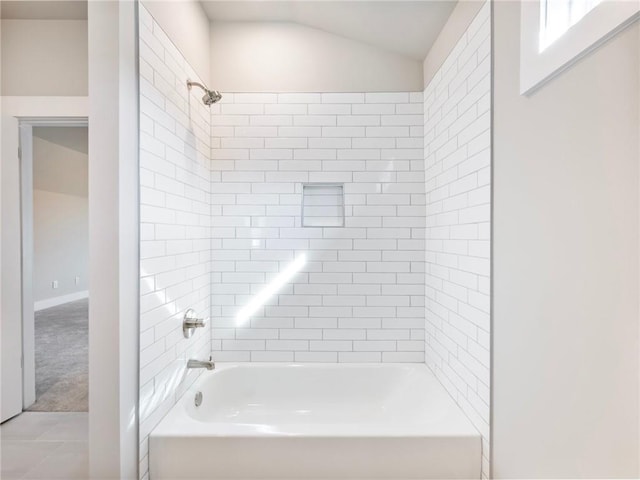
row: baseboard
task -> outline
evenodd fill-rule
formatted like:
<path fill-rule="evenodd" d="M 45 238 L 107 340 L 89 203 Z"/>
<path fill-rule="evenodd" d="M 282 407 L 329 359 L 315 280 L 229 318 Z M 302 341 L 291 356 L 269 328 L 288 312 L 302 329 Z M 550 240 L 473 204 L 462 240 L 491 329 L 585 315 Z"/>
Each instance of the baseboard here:
<path fill-rule="evenodd" d="M 42 300 L 38 301 L 34 303 L 34 311 L 38 311 L 60 305 L 74 301 L 83 299 L 88 298 L 89 292 L 86 290 L 65 295 Z"/>

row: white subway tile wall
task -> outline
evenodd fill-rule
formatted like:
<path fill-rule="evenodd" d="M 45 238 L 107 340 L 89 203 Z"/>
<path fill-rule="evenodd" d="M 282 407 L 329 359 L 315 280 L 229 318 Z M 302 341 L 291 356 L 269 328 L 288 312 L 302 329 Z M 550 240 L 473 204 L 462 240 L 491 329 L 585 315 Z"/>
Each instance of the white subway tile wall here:
<path fill-rule="evenodd" d="M 483 477 L 489 475 L 490 373 L 490 211 L 491 204 L 490 133 L 490 6 L 487 2 L 424 92 L 381 93 L 224 93 L 223 100 L 209 109 L 200 102 L 200 92 L 188 92 L 185 80 L 199 78 L 145 9 L 140 7 L 141 142 L 140 167 L 141 197 L 141 239 L 140 478 L 148 478 L 148 434 L 200 372 L 184 373 L 187 358 L 205 358 L 211 351 L 217 361 L 378 362 L 426 362 L 483 435 Z M 344 227 L 302 227 L 303 184 L 332 183 L 344 185 Z M 212 321 L 189 341 L 182 337 L 181 318 L 188 307 Z"/>
<path fill-rule="evenodd" d="M 424 92 L 426 193 L 426 362 L 481 433 L 483 437 L 483 477 L 489 477 L 490 401 L 490 282 L 491 182 L 491 43 L 490 6 L 487 1 Z"/>
<path fill-rule="evenodd" d="M 425 201 L 422 92 L 352 93 L 260 94 L 224 93 L 222 102 L 211 108 L 212 140 L 212 342 L 214 359 L 224 361 L 369 362 L 424 362 L 424 253 Z M 344 185 L 345 227 L 302 227 L 302 185 L 309 183 L 338 183 Z M 307 262 L 268 299 L 260 292 L 280 282 L 282 275 L 303 254 Z"/>
<path fill-rule="evenodd" d="M 200 100 L 201 94 L 197 90 L 190 94 L 186 84 L 187 79 L 198 80 L 197 76 L 176 48 L 144 7 L 140 5 L 140 248 L 141 263 L 140 310 L 140 478 L 148 479 L 148 435 L 201 371 L 185 371 L 187 358 L 208 358 L 210 351 L 210 327 L 199 329 L 191 339 L 184 339 L 182 331 L 182 318 L 186 309 L 192 306 L 200 316 L 209 317 L 211 301 L 211 273 L 210 156 L 211 152 L 210 111 Z"/>

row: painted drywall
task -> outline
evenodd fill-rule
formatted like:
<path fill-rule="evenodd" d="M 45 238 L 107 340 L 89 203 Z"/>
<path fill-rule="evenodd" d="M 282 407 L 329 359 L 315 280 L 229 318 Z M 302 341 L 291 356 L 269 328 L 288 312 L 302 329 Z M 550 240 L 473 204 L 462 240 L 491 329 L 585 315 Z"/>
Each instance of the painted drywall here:
<path fill-rule="evenodd" d="M 88 129 L 84 127 L 33 127 L 33 163 L 34 167 L 33 174 L 34 189 L 62 193 L 86 198 L 88 194 Z"/>
<path fill-rule="evenodd" d="M 138 108 L 139 94 L 137 70 L 137 4 L 133 2 L 92 1 L 88 3 L 89 33 L 89 111 L 90 115 L 89 142 L 89 278 L 90 289 L 89 320 L 89 478 L 103 479 L 112 478 L 135 479 L 138 471 L 138 435 L 139 289 L 139 203 L 138 134 Z"/>
<path fill-rule="evenodd" d="M 426 363 L 483 436 L 483 477 L 489 478 L 490 440 L 490 320 L 491 136 L 491 27 L 489 2 L 485 2 L 424 92 L 425 145 L 426 241 L 426 340 L 425 349 Z"/>
<path fill-rule="evenodd" d="M 637 22 L 528 97 L 519 95 L 519 60 L 520 8 L 518 2 L 495 2 L 494 176 L 493 281 L 493 478 L 638 478 L 638 412 L 638 218 L 640 50 L 640 27 Z"/>
<path fill-rule="evenodd" d="M 41 190 L 34 190 L 34 258 L 33 295 L 37 306 L 40 301 L 87 291 L 88 286 L 87 278 L 88 274 L 88 198 Z M 58 288 L 54 289 L 52 285 L 53 280 L 58 282 Z M 77 284 L 75 279 L 76 275 L 78 279 Z"/>
<path fill-rule="evenodd" d="M 88 289 L 88 180 L 87 129 L 72 127 L 35 127 L 33 131 L 33 231 L 34 248 L 33 269 L 33 299 L 36 303 L 43 300 L 83 292 Z M 58 288 L 54 289 L 51 284 L 54 280 L 58 282 Z"/>
<path fill-rule="evenodd" d="M 2 96 L 86 96 L 88 92 L 88 79 L 87 21 L 81 20 L 2 20 L 1 39 L 2 80 L 1 89 Z"/>
<path fill-rule="evenodd" d="M 421 91 L 423 87 L 421 62 L 359 42 L 295 23 L 261 22 L 226 22 L 211 24 L 211 87 L 221 91 L 244 92 L 365 92 L 388 91 Z"/>
<path fill-rule="evenodd" d="M 148 479 L 148 435 L 203 370 L 187 370 L 188 359 L 207 359 L 211 351 L 210 325 L 199 329 L 188 339 L 183 337 L 182 323 L 186 310 L 192 307 L 200 318 L 210 318 L 211 299 L 210 159 L 211 149 L 210 109 L 201 102 L 201 92 L 187 89 L 186 78 L 202 81 L 168 36 L 145 8 L 140 7 L 140 161 L 139 170 L 140 192 L 140 374 L 139 478 Z"/>
<path fill-rule="evenodd" d="M 25 2 L 21 0 L 4 0 L 0 6 L 0 17 L 4 19 L 27 19 L 60 20 L 68 19 L 87 20 L 87 2 L 74 0 L 57 0 L 53 2 L 46 0 L 34 0 Z"/>
<path fill-rule="evenodd" d="M 485 2 L 477 0 L 478 1 L 458 1 L 455 7 L 424 60 L 423 65 L 423 80 L 425 89 L 428 86 L 436 73 L 441 67 L 461 38 L 465 33 Z"/>
<path fill-rule="evenodd" d="M 225 94 L 221 103 L 212 110 L 212 285 L 212 315 L 214 360 L 227 361 L 363 362 L 424 362 L 424 222 L 425 218 L 422 92 L 385 93 Z M 302 227 L 303 183 L 334 182 L 344 186 L 344 228 Z M 306 260 L 295 276 L 244 318 L 241 314 L 278 275 L 304 256 Z"/>
<path fill-rule="evenodd" d="M 203 7 L 212 22 L 292 22 L 321 30 L 332 34 L 366 43 L 374 47 L 407 56 L 422 61 L 425 57 L 456 4 L 458 0 L 428 1 L 399 1 L 393 0 L 361 1 L 302 1 L 278 0 L 266 2 L 261 0 L 235 1 L 223 1 L 202 1 Z"/>
<path fill-rule="evenodd" d="M 171 39 L 174 44 L 203 81 L 208 82 L 210 77 L 210 22 L 199 1 L 195 0 L 141 0 L 144 6 L 153 17 L 159 26 Z"/>

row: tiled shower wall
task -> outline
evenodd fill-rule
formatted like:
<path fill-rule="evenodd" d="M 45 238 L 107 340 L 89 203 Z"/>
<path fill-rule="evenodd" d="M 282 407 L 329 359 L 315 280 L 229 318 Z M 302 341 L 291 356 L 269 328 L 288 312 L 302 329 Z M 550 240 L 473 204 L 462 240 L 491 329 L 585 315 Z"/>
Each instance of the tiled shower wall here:
<path fill-rule="evenodd" d="M 425 158 L 427 207 L 426 226 L 426 362 L 483 436 L 483 476 L 489 476 L 490 394 L 490 305 L 491 137 L 491 44 L 490 5 L 487 1 L 425 91 Z"/>
<path fill-rule="evenodd" d="M 195 73 L 144 7 L 140 6 L 140 219 L 141 223 L 140 374 L 140 478 L 148 478 L 148 435 L 199 373 L 186 372 L 187 358 L 207 358 L 210 352 L 210 327 L 200 330 L 190 339 L 184 339 L 181 324 L 185 310 L 192 306 L 200 316 L 210 316 L 211 292 L 210 275 L 211 235 L 210 220 L 210 111 L 201 101 L 199 92 L 189 93 L 186 83 L 188 78 L 197 80 Z"/>
<path fill-rule="evenodd" d="M 211 350 L 218 361 L 423 362 L 428 364 L 483 435 L 483 476 L 488 476 L 489 441 L 490 43 L 489 7 L 487 3 L 424 92 L 372 93 L 243 94 L 225 93 L 222 102 L 207 109 L 196 92 L 189 96 L 185 79 L 198 77 L 144 8 L 140 11 L 141 129 L 141 311 L 140 476 L 147 477 L 147 435 L 196 377 L 184 371 L 188 357 L 205 358 Z M 303 183 L 336 183 L 344 185 L 345 224 L 342 228 L 301 227 Z M 238 311 L 303 253 L 308 262 L 243 325 L 236 324 Z M 213 328 L 200 331 L 189 341 L 182 337 L 181 318 L 189 306 L 210 319 Z"/>
<path fill-rule="evenodd" d="M 425 214 L 422 93 L 391 93 L 225 94 L 221 103 L 212 107 L 212 296 L 214 359 L 225 361 L 375 362 L 424 362 L 424 230 Z M 302 184 L 334 181 L 344 185 L 345 225 L 342 229 L 301 227 Z M 238 327 L 235 314 L 302 253 L 308 258 L 300 272 L 264 305 L 249 321 Z"/>

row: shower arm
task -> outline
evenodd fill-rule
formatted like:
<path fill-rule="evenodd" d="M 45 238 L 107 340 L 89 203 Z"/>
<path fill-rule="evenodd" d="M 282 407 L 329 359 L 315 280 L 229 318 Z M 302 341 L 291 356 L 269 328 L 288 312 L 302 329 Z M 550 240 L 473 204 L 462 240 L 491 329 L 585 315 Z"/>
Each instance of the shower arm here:
<path fill-rule="evenodd" d="M 193 86 L 197 86 L 199 87 L 206 92 L 207 92 L 210 90 L 207 88 L 202 84 L 198 82 L 190 81 L 192 80 L 187 80 L 187 85 L 189 89 L 192 89 Z"/>
<path fill-rule="evenodd" d="M 187 85 L 189 90 L 191 90 L 193 86 L 197 86 L 203 90 L 205 94 L 202 98 L 203 103 L 208 106 L 210 106 L 215 103 L 216 103 L 222 99 L 222 95 L 217 91 L 213 91 L 208 89 L 207 87 L 200 83 L 189 80 L 187 80 Z"/>

